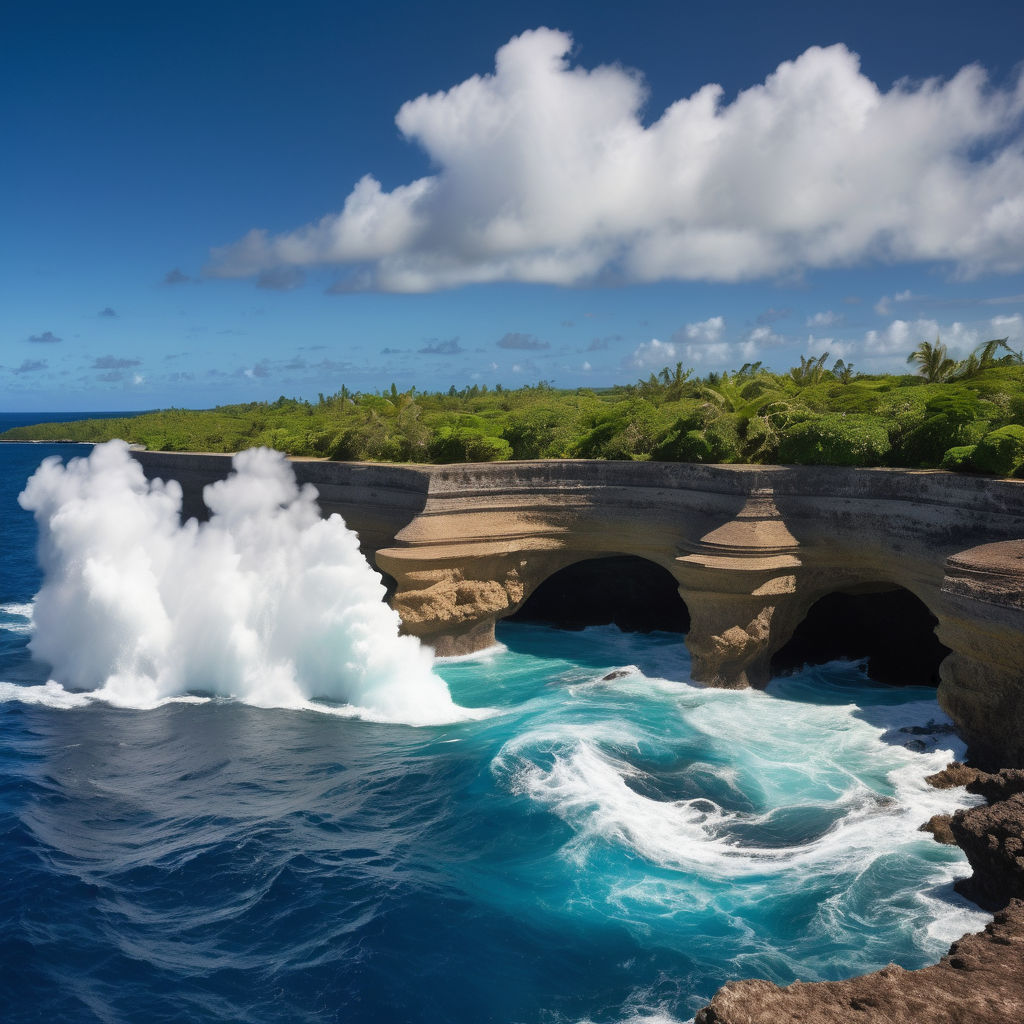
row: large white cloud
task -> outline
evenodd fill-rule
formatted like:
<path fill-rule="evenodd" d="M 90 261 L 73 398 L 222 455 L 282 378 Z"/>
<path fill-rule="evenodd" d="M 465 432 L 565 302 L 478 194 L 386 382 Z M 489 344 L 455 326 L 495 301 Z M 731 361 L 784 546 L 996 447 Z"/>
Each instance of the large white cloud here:
<path fill-rule="evenodd" d="M 1009 342 L 1019 342 L 1024 339 L 1024 318 L 1020 313 L 1006 316 L 995 316 L 990 320 L 992 337 L 1006 338 Z"/>
<path fill-rule="evenodd" d="M 209 273 L 250 277 L 275 268 L 332 265 L 345 268 L 337 288 L 425 291 L 471 283 L 509 280 L 569 284 L 605 280 L 693 279 L 733 281 L 872 260 L 945 260 L 962 276 L 1024 268 L 1024 75 L 1012 89 L 989 89 L 983 69 L 967 66 L 949 81 L 900 82 L 885 93 L 861 73 L 857 56 L 841 45 L 811 48 L 726 104 L 719 85 L 710 84 L 672 105 L 648 128 L 639 119 L 646 93 L 640 75 L 614 65 L 588 70 L 569 64 L 570 35 L 542 28 L 514 38 L 497 52 L 495 71 L 402 105 L 395 121 L 405 137 L 423 147 L 438 171 L 386 193 L 371 174 L 357 183 L 339 212 L 290 233 L 274 236 L 258 230 L 213 252 Z"/>
<path fill-rule="evenodd" d="M 980 343 L 989 338 L 975 326 L 969 326 L 957 321 L 943 325 L 933 319 L 921 319 L 910 321 L 895 319 L 883 330 L 870 330 L 865 334 L 864 349 L 868 354 L 877 356 L 908 355 L 923 341 L 934 343 L 937 339 L 947 347 L 952 356 L 963 357 Z"/>

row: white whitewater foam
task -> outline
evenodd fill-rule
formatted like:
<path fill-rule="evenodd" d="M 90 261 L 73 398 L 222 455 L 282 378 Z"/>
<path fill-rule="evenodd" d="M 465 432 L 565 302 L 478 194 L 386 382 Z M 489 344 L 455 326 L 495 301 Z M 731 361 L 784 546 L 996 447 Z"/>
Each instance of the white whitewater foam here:
<path fill-rule="evenodd" d="M 775 875 L 797 868 L 814 873 L 857 870 L 884 852 L 912 843 L 931 843 L 917 828 L 935 813 L 947 813 L 978 801 L 961 790 L 939 790 L 925 784 L 923 776 L 943 768 L 962 746 L 955 736 L 941 734 L 930 752 L 915 752 L 879 742 L 899 726 L 935 720 L 940 728 L 947 721 L 932 703 L 870 708 L 875 722 L 860 720 L 857 705 L 818 705 L 782 700 L 759 691 L 705 691 L 635 675 L 599 682 L 601 687 L 617 687 L 637 698 L 674 703 L 681 718 L 710 744 L 743 745 L 744 761 L 760 793 L 764 813 L 727 812 L 708 799 L 665 801 L 645 796 L 627 784 L 642 772 L 613 751 L 671 746 L 672 740 L 630 722 L 536 727 L 506 742 L 491 767 L 515 791 L 550 810 L 573 828 L 575 835 L 563 852 L 584 861 L 597 843 L 622 846 L 658 867 L 720 878 Z M 767 821 L 775 809 L 802 805 L 835 806 L 844 813 L 828 831 L 812 841 L 793 847 L 746 847 L 729 836 L 729 825 L 758 825 Z M 870 765 L 889 761 L 878 785 L 893 789 L 893 796 L 881 795 L 842 765 Z M 574 696 L 585 698 L 588 687 L 571 687 Z M 935 882 L 948 880 L 941 871 Z"/>
<path fill-rule="evenodd" d="M 0 630 L 20 634 L 28 634 L 32 632 L 33 626 L 33 603 L 7 603 L 0 605 Z M 17 621 L 2 621 L 13 619 Z"/>
<path fill-rule="evenodd" d="M 455 706 L 445 682 L 433 672 L 432 652 L 413 637 L 399 636 L 399 616 L 383 602 L 384 586 L 360 553 L 356 536 L 337 515 L 322 519 L 311 484 L 300 489 L 285 457 L 264 448 L 236 454 L 230 476 L 203 489 L 210 521 L 180 523 L 181 489 L 177 482 L 148 481 L 122 441 L 112 441 L 65 465 L 56 456 L 44 460 L 18 499 L 36 517 L 44 581 L 32 607 L 32 654 L 52 667 L 53 679 L 44 687 L 4 689 L 4 695 L 76 707 L 82 694 L 63 696 L 61 690 L 86 691 L 87 697 L 143 709 L 192 693 L 234 697 L 257 706 L 315 709 L 378 720 L 423 725 L 480 717 L 485 713 Z"/>

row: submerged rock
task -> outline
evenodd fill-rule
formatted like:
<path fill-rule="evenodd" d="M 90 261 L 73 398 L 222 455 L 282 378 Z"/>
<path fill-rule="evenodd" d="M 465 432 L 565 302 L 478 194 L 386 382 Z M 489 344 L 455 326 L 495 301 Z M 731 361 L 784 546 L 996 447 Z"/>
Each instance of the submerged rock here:
<path fill-rule="evenodd" d="M 601 681 L 611 681 L 637 674 L 638 670 L 634 665 L 627 668 L 613 670 L 602 677 Z"/>

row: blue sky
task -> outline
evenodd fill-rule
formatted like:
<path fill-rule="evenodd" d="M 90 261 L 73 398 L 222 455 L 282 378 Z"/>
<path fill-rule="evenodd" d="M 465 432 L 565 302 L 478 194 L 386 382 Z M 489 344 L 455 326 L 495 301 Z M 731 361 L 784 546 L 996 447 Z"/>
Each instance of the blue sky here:
<path fill-rule="evenodd" d="M 350 389 L 553 381 L 557 386 L 599 386 L 634 379 L 678 360 L 704 374 L 758 359 L 778 370 L 825 350 L 867 371 L 897 368 L 918 341 L 938 333 L 958 354 L 995 335 L 1024 341 L 1024 45 L 1024 8 L 1018 3 L 720 3 L 461 3 L 185 3 L 169 7 L 134 3 L 7 5 L 0 19 L 2 302 L 0 309 L 0 408 L 12 411 L 185 407 Z"/>

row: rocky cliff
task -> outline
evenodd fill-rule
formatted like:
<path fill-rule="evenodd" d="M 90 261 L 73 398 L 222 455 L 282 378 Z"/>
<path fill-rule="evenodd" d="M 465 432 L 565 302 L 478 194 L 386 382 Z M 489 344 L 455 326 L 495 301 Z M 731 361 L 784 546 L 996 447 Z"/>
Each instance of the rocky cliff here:
<path fill-rule="evenodd" d="M 564 568 L 591 559 L 627 556 L 644 559 L 670 573 L 687 608 L 694 679 L 712 685 L 735 687 L 765 684 L 778 656 L 822 597 L 905 590 L 917 598 L 935 623 L 940 679 L 938 698 L 968 741 L 972 760 L 984 767 L 1024 767 L 1024 482 L 986 479 L 931 471 L 559 461 L 446 466 L 381 466 L 297 460 L 296 477 L 317 487 L 325 514 L 339 512 L 359 534 L 363 551 L 394 583 L 393 603 L 408 630 L 445 654 L 466 653 L 494 643 L 494 623 L 517 612 L 542 583 Z M 1024 802 L 1009 774 L 989 775 L 960 767 L 952 773 L 997 801 L 931 825 L 936 834 L 961 843 L 975 871 L 965 890 L 986 906 L 1002 908 L 986 931 L 960 939 L 938 965 L 913 972 L 894 967 L 849 981 L 776 986 L 764 981 L 731 982 L 697 1015 L 698 1024 L 778 1024 L 782 1022 L 892 1024 L 1012 1024 L 1024 1020 L 1024 911 L 1022 877 Z M 201 486 L 228 473 L 228 457 L 142 452 L 135 454 L 148 474 L 182 481 L 187 514 L 202 514 Z M 906 629 L 903 617 L 891 629 Z"/>
<path fill-rule="evenodd" d="M 686 607 L 693 677 L 710 685 L 737 687 L 766 684 L 774 661 L 819 600 L 835 594 L 881 593 L 898 586 L 917 598 L 936 625 L 941 702 L 970 744 L 972 759 L 990 767 L 1024 765 L 1024 482 L 971 477 L 934 471 L 561 461 L 430 466 L 375 465 L 294 460 L 297 477 L 317 487 L 325 514 L 339 512 L 359 535 L 364 552 L 393 582 L 392 602 L 407 629 L 444 654 L 465 654 L 493 644 L 495 623 L 517 612 L 543 582 L 566 567 L 591 559 L 626 556 L 643 559 L 670 574 Z M 150 476 L 176 477 L 184 485 L 186 514 L 202 514 L 201 486 L 229 472 L 229 457 L 140 451 L 136 456 Z M 894 630 L 909 628 L 903 615 Z"/>
<path fill-rule="evenodd" d="M 1024 1019 L 1024 771 L 1005 770 L 993 775 L 955 763 L 929 780 L 940 786 L 961 785 L 992 800 L 990 804 L 956 812 L 948 822 L 951 837 L 964 849 L 974 873 L 956 887 L 985 908 L 996 911 L 994 920 L 982 932 L 960 938 L 936 965 L 911 972 L 894 965 L 847 981 L 793 984 L 782 988 L 764 980 L 731 981 L 696 1015 L 695 1024 L 946 1024 L 1017 1024 Z M 942 827 L 932 819 L 929 830 L 942 842 Z"/>

